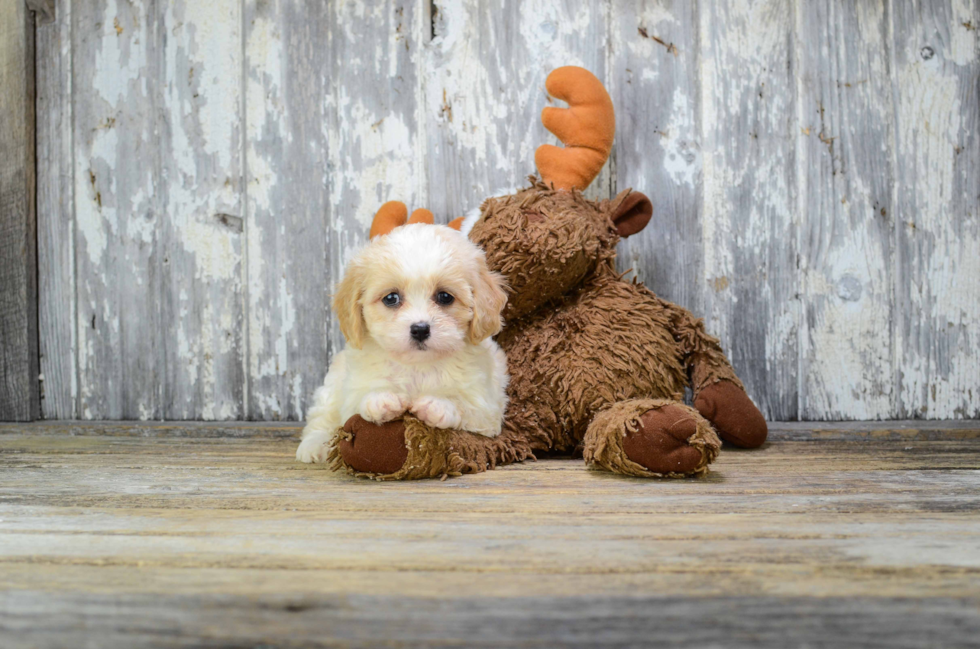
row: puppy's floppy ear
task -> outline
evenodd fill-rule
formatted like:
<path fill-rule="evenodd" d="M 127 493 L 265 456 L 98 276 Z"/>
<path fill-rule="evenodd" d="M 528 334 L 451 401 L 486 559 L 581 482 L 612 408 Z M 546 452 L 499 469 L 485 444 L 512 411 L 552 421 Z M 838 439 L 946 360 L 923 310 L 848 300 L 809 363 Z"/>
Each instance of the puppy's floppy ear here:
<path fill-rule="evenodd" d="M 341 331 L 350 345 L 357 349 L 361 349 L 367 330 L 363 313 L 362 302 L 363 285 L 365 277 L 364 267 L 356 261 L 350 264 L 333 298 L 333 310 L 338 320 Z"/>
<path fill-rule="evenodd" d="M 489 271 L 485 258 L 481 253 L 477 262 L 478 270 L 472 286 L 473 294 L 473 317 L 469 325 L 468 338 L 470 343 L 475 344 L 499 332 L 502 326 L 501 314 L 507 302 L 507 297 L 504 279 L 499 273 Z"/>

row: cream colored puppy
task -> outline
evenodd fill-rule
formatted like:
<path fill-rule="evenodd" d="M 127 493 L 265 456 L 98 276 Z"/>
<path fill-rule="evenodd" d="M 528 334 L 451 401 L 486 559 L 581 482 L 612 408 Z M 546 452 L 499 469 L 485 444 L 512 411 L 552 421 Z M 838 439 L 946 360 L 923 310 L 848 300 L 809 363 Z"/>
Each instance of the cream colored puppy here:
<path fill-rule="evenodd" d="M 351 416 L 359 414 L 368 421 L 381 424 L 409 413 L 433 427 L 464 430 L 492 437 L 500 433 L 507 400 L 505 390 L 508 380 L 505 355 L 491 337 L 501 329 L 501 313 L 507 300 L 501 277 L 489 271 L 483 251 L 457 231 L 444 226 L 409 223 L 376 238 L 350 262 L 332 303 L 348 346 L 333 359 L 323 385 L 316 392 L 296 458 L 304 462 L 323 462 L 337 433 Z"/>

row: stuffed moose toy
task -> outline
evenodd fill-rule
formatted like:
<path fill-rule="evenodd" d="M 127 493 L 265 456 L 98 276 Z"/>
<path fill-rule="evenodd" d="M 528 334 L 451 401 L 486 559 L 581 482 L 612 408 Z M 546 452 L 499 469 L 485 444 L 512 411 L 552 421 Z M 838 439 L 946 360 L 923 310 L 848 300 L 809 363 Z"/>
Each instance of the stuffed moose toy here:
<path fill-rule="evenodd" d="M 611 200 L 592 202 L 580 194 L 600 171 L 611 150 L 615 127 L 613 105 L 601 81 L 583 68 L 565 67 L 552 71 L 545 84 L 550 94 L 568 103 L 568 109 L 548 107 L 542 113 L 543 123 L 566 147 L 540 146 L 535 157 L 541 179 L 514 194 L 486 199 L 477 216 L 452 222 L 485 250 L 489 267 L 503 275 L 512 291 L 504 313 L 505 327 L 496 339 L 508 358 L 509 402 L 501 434 L 495 437 L 431 428 L 411 416 L 376 426 L 356 415 L 347 421 L 326 458 L 331 467 L 378 479 L 413 479 L 453 476 L 482 471 L 542 454 L 581 455 L 588 465 L 635 477 L 677 477 L 706 475 L 721 446 L 719 438 L 749 449 L 761 445 L 767 437 L 766 421 L 746 394 L 718 342 L 689 311 L 663 300 L 641 284 L 624 280 L 615 268 L 616 242 L 645 228 L 652 215 L 652 205 L 645 195 L 627 189 Z M 401 223 L 379 224 L 380 212 L 372 230 L 387 231 Z M 684 388 L 693 390 L 693 408 L 682 403 Z"/>

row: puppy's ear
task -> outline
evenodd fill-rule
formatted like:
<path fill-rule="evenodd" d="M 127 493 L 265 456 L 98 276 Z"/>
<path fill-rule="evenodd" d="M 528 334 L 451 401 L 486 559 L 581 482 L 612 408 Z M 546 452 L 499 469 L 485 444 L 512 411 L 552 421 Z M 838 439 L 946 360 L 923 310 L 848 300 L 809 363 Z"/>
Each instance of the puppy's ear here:
<path fill-rule="evenodd" d="M 478 261 L 478 271 L 472 287 L 473 291 L 473 317 L 469 325 L 468 338 L 470 343 L 475 344 L 499 332 L 502 326 L 501 314 L 507 302 L 507 298 L 504 279 L 500 274 L 490 271 L 482 254 Z"/>
<path fill-rule="evenodd" d="M 366 322 L 364 318 L 362 304 L 363 282 L 365 278 L 364 268 L 356 262 L 349 266 L 333 298 L 333 310 L 338 320 L 341 331 L 350 345 L 357 349 L 361 349 L 366 333 Z"/>

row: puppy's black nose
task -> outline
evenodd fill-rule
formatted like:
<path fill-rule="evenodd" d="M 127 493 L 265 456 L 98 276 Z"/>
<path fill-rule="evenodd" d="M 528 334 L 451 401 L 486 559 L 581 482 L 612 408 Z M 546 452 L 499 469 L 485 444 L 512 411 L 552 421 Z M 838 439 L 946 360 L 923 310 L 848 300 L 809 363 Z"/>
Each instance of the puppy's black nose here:
<path fill-rule="evenodd" d="M 415 323 L 410 326 L 410 334 L 413 339 L 420 343 L 426 340 L 430 335 L 430 324 L 421 322 L 419 323 Z"/>

